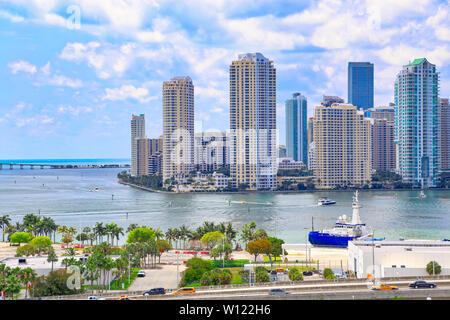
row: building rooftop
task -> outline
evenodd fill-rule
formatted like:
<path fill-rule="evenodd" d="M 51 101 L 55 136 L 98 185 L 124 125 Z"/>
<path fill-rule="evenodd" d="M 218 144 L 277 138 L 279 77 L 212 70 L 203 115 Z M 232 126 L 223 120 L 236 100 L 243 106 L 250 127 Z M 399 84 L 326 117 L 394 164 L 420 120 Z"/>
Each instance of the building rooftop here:
<path fill-rule="evenodd" d="M 412 62 L 407 65 L 404 66 L 412 66 L 421 64 L 423 61 L 427 61 L 426 58 L 419 58 L 417 59 L 416 59 Z"/>

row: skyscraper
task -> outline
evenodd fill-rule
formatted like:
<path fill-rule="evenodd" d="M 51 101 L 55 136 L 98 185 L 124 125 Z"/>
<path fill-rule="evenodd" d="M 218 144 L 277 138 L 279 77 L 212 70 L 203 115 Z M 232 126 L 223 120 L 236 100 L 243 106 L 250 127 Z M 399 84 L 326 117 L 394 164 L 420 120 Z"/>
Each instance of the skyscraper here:
<path fill-rule="evenodd" d="M 136 143 L 137 155 L 136 160 L 137 158 L 136 167 L 136 176 L 150 175 L 149 174 L 149 163 L 150 151 L 149 153 L 150 147 L 150 139 L 146 138 L 137 138 L 135 139 Z"/>
<path fill-rule="evenodd" d="M 145 138 L 145 117 L 143 113 L 139 115 L 132 115 L 131 126 L 131 176 L 137 176 L 138 165 L 137 152 L 137 144 L 136 139 Z"/>
<path fill-rule="evenodd" d="M 361 108 L 365 110 L 373 107 L 374 103 L 374 65 L 369 62 L 349 62 L 348 67 L 348 103 L 354 105 L 359 109 Z"/>
<path fill-rule="evenodd" d="M 395 83 L 395 125 L 396 163 L 396 171 L 403 177 L 403 181 L 417 186 L 432 187 L 436 186 L 439 166 L 438 111 L 439 81 L 439 75 L 435 66 L 424 58 L 420 58 L 404 66 L 398 74 Z"/>
<path fill-rule="evenodd" d="M 440 158 L 440 169 L 446 171 L 450 170 L 450 107 L 448 98 L 440 98 L 439 101 L 439 124 Z"/>
<path fill-rule="evenodd" d="M 272 189 L 276 187 L 277 157 L 276 134 L 276 70 L 272 62 L 260 53 L 248 53 L 239 55 L 237 60 L 230 65 L 230 166 L 231 184 L 236 187 L 245 186 L 251 189 Z"/>
<path fill-rule="evenodd" d="M 226 132 L 208 131 L 210 132 L 205 132 L 195 133 L 194 149 L 195 159 L 194 163 L 196 170 L 205 171 L 210 171 L 225 167 L 229 164 L 229 151 L 228 138 Z"/>
<path fill-rule="evenodd" d="M 357 110 L 356 106 L 348 104 L 336 105 L 330 107 L 320 106 L 315 107 L 314 126 L 314 153 L 313 158 L 314 163 L 313 168 L 317 182 L 318 188 L 332 188 L 345 185 L 356 186 L 362 186 L 371 180 L 371 127 L 370 120 L 364 117 L 364 112 Z"/>
<path fill-rule="evenodd" d="M 163 134 L 164 138 L 163 149 L 163 182 L 175 175 L 186 175 L 192 171 L 194 166 L 194 87 L 190 77 L 176 77 L 163 83 Z"/>
<path fill-rule="evenodd" d="M 291 99 L 286 100 L 285 107 L 286 129 L 286 145 L 287 157 L 289 157 L 296 161 L 302 161 L 307 167 L 308 159 L 308 147 L 307 114 L 307 98 L 299 93 L 294 93 Z"/>
<path fill-rule="evenodd" d="M 365 111 L 365 116 L 371 118 L 372 130 L 372 167 L 374 170 L 389 171 L 395 171 L 395 156 L 394 133 L 394 107 L 388 106 L 390 107 L 379 107 L 371 108 Z"/>

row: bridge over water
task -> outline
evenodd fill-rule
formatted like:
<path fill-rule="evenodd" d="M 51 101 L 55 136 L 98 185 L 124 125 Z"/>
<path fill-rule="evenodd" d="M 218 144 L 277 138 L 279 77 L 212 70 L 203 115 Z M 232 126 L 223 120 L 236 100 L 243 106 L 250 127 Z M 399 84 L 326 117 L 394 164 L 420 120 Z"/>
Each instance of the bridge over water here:
<path fill-rule="evenodd" d="M 4 167 L 13 170 L 14 168 L 18 168 L 23 169 L 27 167 L 31 169 L 38 168 L 42 169 L 46 168 L 55 169 L 88 169 L 109 168 L 128 168 L 131 166 L 126 164 L 125 165 L 121 164 L 122 165 L 116 164 L 93 165 L 75 165 L 67 164 L 63 165 L 53 164 L 26 163 L 0 163 L 0 171 Z"/>

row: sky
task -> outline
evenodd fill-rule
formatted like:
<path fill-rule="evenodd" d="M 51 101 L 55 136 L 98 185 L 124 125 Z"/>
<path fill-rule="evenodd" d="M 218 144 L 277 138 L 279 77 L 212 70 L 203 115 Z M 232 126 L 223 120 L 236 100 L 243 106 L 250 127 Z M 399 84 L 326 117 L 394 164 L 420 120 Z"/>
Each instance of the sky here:
<path fill-rule="evenodd" d="M 349 61 L 368 61 L 374 63 L 375 106 L 384 106 L 393 101 L 393 85 L 396 75 L 403 66 L 414 59 L 424 57 L 437 66 L 440 76 L 441 97 L 450 97 L 450 2 L 445 0 L 369 0 L 363 1 L 325 0 L 314 1 L 296 0 L 275 1 L 219 0 L 127 0 L 94 1 L 90 0 L 0 0 L 0 159 L 130 158 L 130 120 L 132 114 L 146 114 L 147 137 L 154 138 L 162 134 L 162 82 L 177 76 L 191 76 L 195 89 L 195 112 L 196 130 L 227 130 L 229 126 L 229 65 L 240 53 L 259 52 L 274 62 L 277 72 L 277 123 L 280 145 L 285 142 L 284 103 L 295 92 L 300 92 L 308 98 L 308 114 L 312 117 L 314 107 L 320 104 L 323 95 L 337 95 L 347 100 L 347 69 Z"/>

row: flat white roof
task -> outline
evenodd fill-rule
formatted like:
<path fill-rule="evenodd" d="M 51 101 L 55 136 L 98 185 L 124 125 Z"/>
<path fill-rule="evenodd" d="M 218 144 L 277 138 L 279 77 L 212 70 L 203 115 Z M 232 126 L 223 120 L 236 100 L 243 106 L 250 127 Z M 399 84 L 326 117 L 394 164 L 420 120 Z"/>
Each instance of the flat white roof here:
<path fill-rule="evenodd" d="M 396 241 L 386 240 L 374 241 L 366 240 L 368 241 L 360 240 L 356 241 L 352 241 L 348 243 L 360 247 L 369 246 L 371 247 L 374 243 L 376 246 L 387 247 L 406 247 L 404 246 L 411 247 L 450 247 L 450 241 L 434 240 L 394 240 Z"/>

